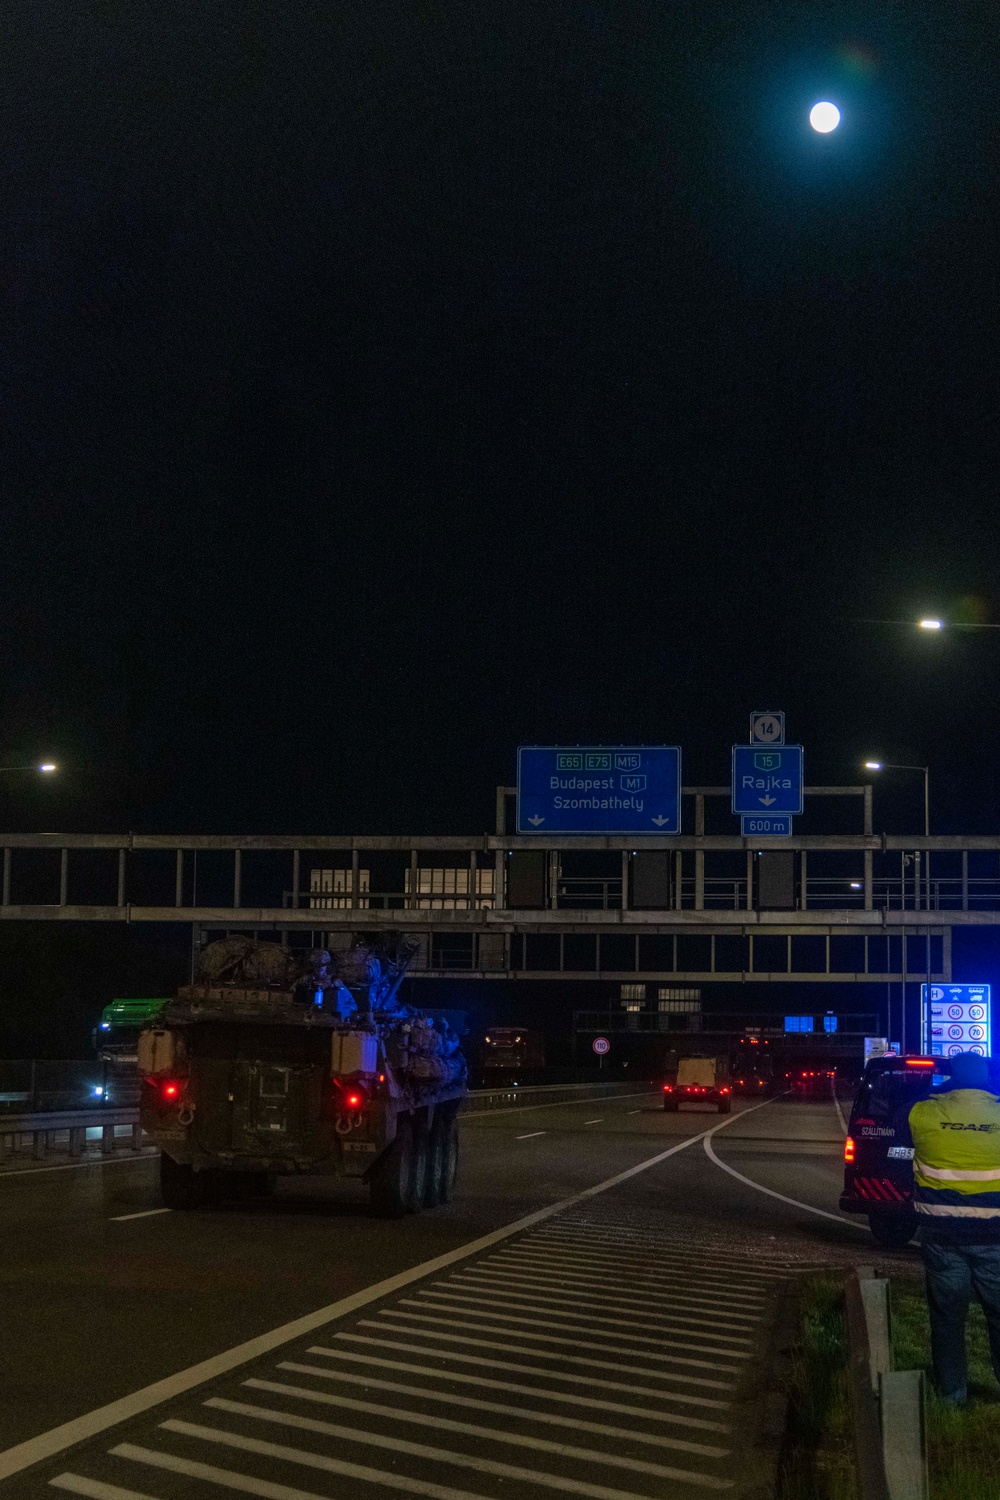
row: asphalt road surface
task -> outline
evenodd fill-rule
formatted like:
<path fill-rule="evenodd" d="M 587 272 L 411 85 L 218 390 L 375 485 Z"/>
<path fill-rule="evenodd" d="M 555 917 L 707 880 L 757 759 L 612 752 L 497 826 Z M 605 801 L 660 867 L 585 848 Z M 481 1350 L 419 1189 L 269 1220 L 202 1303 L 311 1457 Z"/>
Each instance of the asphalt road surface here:
<path fill-rule="evenodd" d="M 838 1213 L 843 1131 L 831 1097 L 738 1103 L 728 1118 L 695 1106 L 665 1114 L 655 1093 L 464 1118 L 458 1200 L 453 1206 L 389 1223 L 370 1217 L 360 1188 L 282 1184 L 273 1201 L 188 1213 L 159 1212 L 155 1158 L 0 1175 L 0 1334 L 5 1355 L 0 1420 L 0 1499 L 72 1493 L 104 1500 L 157 1500 L 239 1493 L 281 1500 L 410 1494 L 457 1500 L 564 1493 L 606 1499 L 766 1492 L 769 1355 L 784 1292 L 804 1267 L 872 1255 L 866 1229 Z"/>

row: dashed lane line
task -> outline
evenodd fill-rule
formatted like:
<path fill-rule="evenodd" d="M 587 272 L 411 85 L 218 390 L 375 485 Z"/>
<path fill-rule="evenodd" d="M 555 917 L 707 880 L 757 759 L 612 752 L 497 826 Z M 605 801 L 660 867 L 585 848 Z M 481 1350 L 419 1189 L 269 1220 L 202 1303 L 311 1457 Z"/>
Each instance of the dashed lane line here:
<path fill-rule="evenodd" d="M 118 1216 L 113 1216 L 109 1222 L 127 1222 L 133 1220 L 146 1218 L 172 1212 L 170 1208 L 157 1208 L 149 1210 Z"/>
<path fill-rule="evenodd" d="M 538 1137 L 546 1134 L 546 1131 L 536 1131 L 516 1136 L 516 1140 L 525 1140 Z"/>
<path fill-rule="evenodd" d="M 584 1125 L 592 1125 L 603 1122 L 603 1117 L 583 1122 Z"/>

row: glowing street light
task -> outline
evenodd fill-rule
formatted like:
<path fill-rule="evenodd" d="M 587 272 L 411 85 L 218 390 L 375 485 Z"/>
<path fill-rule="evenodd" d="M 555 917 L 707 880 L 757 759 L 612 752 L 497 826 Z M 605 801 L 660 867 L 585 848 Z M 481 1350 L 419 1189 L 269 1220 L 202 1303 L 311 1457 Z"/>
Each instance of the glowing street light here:
<path fill-rule="evenodd" d="M 880 771 L 882 768 L 882 763 L 878 761 L 873 761 L 869 760 L 864 763 L 866 769 L 874 771 Z"/>
<path fill-rule="evenodd" d="M 940 619 L 930 618 L 924 618 L 919 621 L 919 627 L 924 630 L 937 631 L 943 629 L 943 623 Z"/>
<path fill-rule="evenodd" d="M 836 129 L 842 117 L 839 108 L 830 101 L 822 101 L 814 104 L 809 115 L 810 124 L 816 133 L 827 134 Z"/>
<path fill-rule="evenodd" d="M 36 771 L 42 773 L 49 773 L 56 772 L 58 768 L 57 764 L 49 762 L 45 762 L 26 765 L 18 765 L 14 766 L 0 767 L 0 773 L 6 773 L 29 772 Z"/>

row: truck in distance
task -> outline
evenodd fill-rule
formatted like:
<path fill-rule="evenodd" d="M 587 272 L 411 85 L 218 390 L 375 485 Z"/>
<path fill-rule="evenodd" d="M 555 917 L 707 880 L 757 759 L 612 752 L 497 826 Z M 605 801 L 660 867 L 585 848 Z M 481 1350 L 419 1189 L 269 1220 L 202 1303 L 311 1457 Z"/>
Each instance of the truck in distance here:
<path fill-rule="evenodd" d="M 677 1111 L 681 1103 L 714 1103 L 721 1114 L 728 1114 L 731 1110 L 730 1061 L 728 1055 L 715 1054 L 678 1057 L 675 1052 L 668 1055 L 662 1091 L 664 1111 Z"/>
<path fill-rule="evenodd" d="M 161 1151 L 161 1188 L 164 1205 L 182 1210 L 208 1204 L 228 1194 L 244 1198 L 270 1194 L 279 1176 L 331 1176 L 365 1182 L 375 1212 L 393 1217 L 452 1200 L 458 1156 L 457 1112 L 467 1091 L 466 1066 L 456 1033 L 395 999 L 414 947 L 398 934 L 367 935 L 336 955 L 317 949 L 302 963 L 280 945 L 236 937 L 211 944 L 201 953 L 193 984 L 182 987 L 140 1034 L 137 1050 L 142 1128 Z"/>

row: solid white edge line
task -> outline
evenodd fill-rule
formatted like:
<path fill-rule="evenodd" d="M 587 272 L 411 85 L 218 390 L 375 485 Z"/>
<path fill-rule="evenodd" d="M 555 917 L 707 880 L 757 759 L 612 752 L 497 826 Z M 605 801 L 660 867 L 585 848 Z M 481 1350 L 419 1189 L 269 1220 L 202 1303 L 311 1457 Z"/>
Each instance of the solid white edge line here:
<path fill-rule="evenodd" d="M 715 1130 L 710 1130 L 701 1138 L 705 1153 L 717 1167 L 758 1192 L 815 1215 L 819 1216 L 863 1233 L 867 1233 L 867 1228 L 853 1222 L 845 1216 L 814 1207 L 764 1186 L 747 1177 L 720 1159 L 712 1147 L 711 1138 Z"/>
<path fill-rule="evenodd" d="M 486 1235 L 299 1318 L 44 1432 L 0 1453 L 0 1481 L 49 1458 L 124 1421 L 287 1344 L 400 1289 L 470 1257 L 573 1206 L 597 1196 L 659 1164 L 771 1101 L 762 1102 L 727 1118 L 710 1130 L 687 1138 L 596 1185 L 536 1211 Z"/>
<path fill-rule="evenodd" d="M 109 1222 L 124 1222 L 172 1212 L 171 1209 L 162 1207 L 154 1209 L 118 1216 L 111 1218 Z"/>

